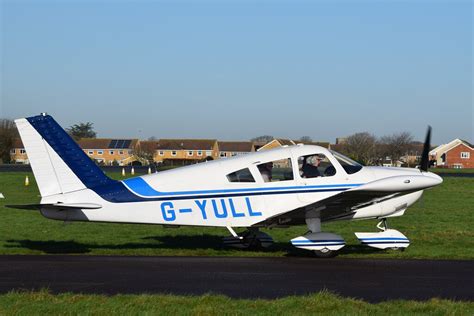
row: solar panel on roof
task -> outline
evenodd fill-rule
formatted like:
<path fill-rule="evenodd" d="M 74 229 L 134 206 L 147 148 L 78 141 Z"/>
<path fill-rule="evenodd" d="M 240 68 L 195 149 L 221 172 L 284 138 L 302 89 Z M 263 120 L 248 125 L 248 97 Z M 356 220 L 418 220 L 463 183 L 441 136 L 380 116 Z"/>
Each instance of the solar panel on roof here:
<path fill-rule="evenodd" d="M 131 144 L 132 140 L 119 140 L 115 139 L 110 141 L 108 148 L 113 149 L 124 149 L 129 148 L 130 144 Z"/>
<path fill-rule="evenodd" d="M 113 148 L 117 148 L 116 147 L 118 140 L 111 140 L 111 141 L 108 148 L 115 149 Z"/>

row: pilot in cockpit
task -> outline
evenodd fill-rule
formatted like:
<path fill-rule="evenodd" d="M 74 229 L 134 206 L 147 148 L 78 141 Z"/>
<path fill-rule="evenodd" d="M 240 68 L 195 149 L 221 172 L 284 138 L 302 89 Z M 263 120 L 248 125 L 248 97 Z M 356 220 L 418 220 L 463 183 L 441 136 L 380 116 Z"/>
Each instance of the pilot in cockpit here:
<path fill-rule="evenodd" d="M 318 168 L 320 165 L 321 161 L 323 158 L 318 155 L 311 155 L 303 158 L 302 166 L 301 168 L 302 174 L 300 175 L 304 178 L 312 178 L 319 177 L 322 175 L 321 174 Z"/>

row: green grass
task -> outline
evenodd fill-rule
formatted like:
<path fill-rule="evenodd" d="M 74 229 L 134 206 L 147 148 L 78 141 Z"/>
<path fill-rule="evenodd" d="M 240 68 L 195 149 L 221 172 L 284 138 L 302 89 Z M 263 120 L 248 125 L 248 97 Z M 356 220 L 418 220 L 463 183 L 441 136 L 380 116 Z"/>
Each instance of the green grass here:
<path fill-rule="evenodd" d="M 16 172 L 12 173 L 0 173 L 0 190 L 7 198 L 0 201 L 0 254 L 67 254 L 114 255 L 229 256 L 312 256 L 311 252 L 294 248 L 288 241 L 292 238 L 304 234 L 307 230 L 305 226 L 292 227 L 287 229 L 264 229 L 275 239 L 275 245 L 268 250 L 246 251 L 223 247 L 221 237 L 228 235 L 227 229 L 221 228 L 184 227 L 177 229 L 164 228 L 158 225 L 145 225 L 90 223 L 66 223 L 45 219 L 38 212 L 5 208 L 4 204 L 27 204 L 39 202 L 38 192 L 32 174 L 28 174 L 31 184 L 26 188 L 23 183 L 26 173 Z M 411 245 L 403 252 L 390 250 L 381 251 L 359 244 L 352 232 L 367 232 L 376 231 L 376 220 L 357 221 L 351 222 L 346 221 L 323 224 L 323 230 L 338 233 L 346 239 L 347 245 L 341 250 L 340 257 L 470 259 L 474 259 L 474 193 L 474 178 L 445 178 L 443 185 L 426 191 L 423 200 L 412 207 L 403 216 L 389 220 L 390 227 L 400 230 L 411 240 Z M 120 178 L 120 174 L 112 174 L 116 178 Z"/>
<path fill-rule="evenodd" d="M 0 296 L 0 315 L 33 315 L 56 314 L 66 315 L 77 314 L 107 315 L 111 314 L 130 315 L 143 314 L 158 315 L 291 315 L 313 315 L 317 314 L 332 315 L 413 315 L 472 315 L 474 311 L 474 302 L 455 302 L 447 300 L 433 299 L 425 302 L 407 301 L 398 300 L 372 304 L 360 300 L 345 298 L 326 292 L 305 296 L 294 296 L 272 300 L 259 299 L 255 300 L 233 299 L 219 295 L 187 296 L 161 295 L 117 295 L 113 296 L 66 294 L 53 295 L 45 291 L 26 293 L 13 292 Z"/>

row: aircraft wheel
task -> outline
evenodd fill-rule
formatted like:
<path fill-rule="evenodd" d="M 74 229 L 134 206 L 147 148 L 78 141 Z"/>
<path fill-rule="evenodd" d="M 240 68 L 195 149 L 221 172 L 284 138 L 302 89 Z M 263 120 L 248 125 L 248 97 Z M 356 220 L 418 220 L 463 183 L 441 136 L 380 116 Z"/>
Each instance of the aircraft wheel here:
<path fill-rule="evenodd" d="M 404 252 L 406 248 L 404 247 L 393 247 L 389 249 L 396 251 Z"/>
<path fill-rule="evenodd" d="M 261 248 L 261 244 L 258 238 L 246 238 L 245 241 L 245 248 L 248 249 L 259 249 Z"/>
<path fill-rule="evenodd" d="M 332 258 L 338 255 L 338 251 L 332 250 L 330 250 L 326 248 L 325 249 L 319 250 L 314 250 L 314 253 L 316 257 L 321 258 Z"/>

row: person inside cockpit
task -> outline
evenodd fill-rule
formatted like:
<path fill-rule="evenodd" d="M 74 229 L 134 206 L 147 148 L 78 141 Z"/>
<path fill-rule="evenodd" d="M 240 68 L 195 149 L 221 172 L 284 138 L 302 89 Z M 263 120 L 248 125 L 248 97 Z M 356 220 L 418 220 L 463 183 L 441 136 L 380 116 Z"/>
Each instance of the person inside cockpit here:
<path fill-rule="evenodd" d="M 322 158 L 318 155 L 312 155 L 304 157 L 302 167 L 301 166 L 302 174 L 302 178 L 312 178 L 318 177 L 322 176 L 318 168 L 320 165 Z"/>

